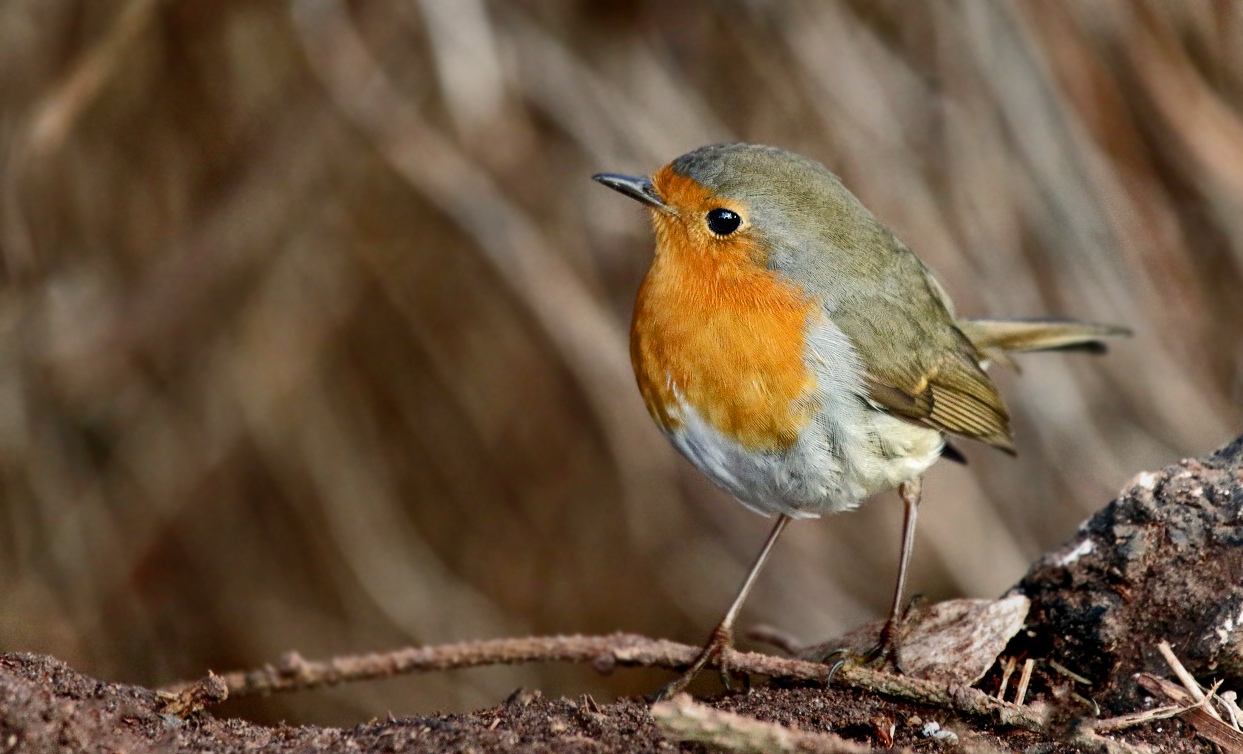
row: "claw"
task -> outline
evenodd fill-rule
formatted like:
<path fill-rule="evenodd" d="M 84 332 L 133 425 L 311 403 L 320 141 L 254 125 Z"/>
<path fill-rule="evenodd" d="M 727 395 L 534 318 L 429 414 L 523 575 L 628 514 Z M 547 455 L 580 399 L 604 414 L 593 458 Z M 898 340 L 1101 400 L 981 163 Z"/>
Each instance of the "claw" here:
<path fill-rule="evenodd" d="M 749 686 L 749 678 L 745 678 L 741 686 L 735 686 L 728 657 L 733 645 L 732 630 L 718 626 L 690 667 L 680 676 L 660 689 L 653 695 L 647 697 L 650 702 L 667 700 L 683 690 L 708 664 L 715 660 L 720 672 L 722 682 L 726 690 L 731 693 L 746 691 Z"/>
<path fill-rule="evenodd" d="M 902 614 L 898 622 L 887 621 L 881 629 L 877 642 L 872 648 L 862 653 L 846 648 L 836 649 L 817 658 L 821 663 L 830 664 L 830 668 L 826 677 L 826 685 L 831 685 L 833 678 L 840 669 L 847 664 L 854 664 L 877 670 L 892 668 L 898 675 L 905 675 L 900 658 L 900 638 L 913 606 L 918 598 L 915 598 Z"/>
<path fill-rule="evenodd" d="M 825 685 L 827 687 L 831 686 L 835 674 L 848 662 L 848 658 L 841 649 L 829 655 L 841 653 L 844 654 L 832 664 L 826 676 Z"/>

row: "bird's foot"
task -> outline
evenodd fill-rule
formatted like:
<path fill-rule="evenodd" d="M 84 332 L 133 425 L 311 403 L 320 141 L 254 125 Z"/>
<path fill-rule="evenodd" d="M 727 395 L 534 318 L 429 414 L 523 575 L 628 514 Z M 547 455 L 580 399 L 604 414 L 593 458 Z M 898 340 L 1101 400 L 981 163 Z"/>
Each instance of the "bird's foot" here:
<path fill-rule="evenodd" d="M 728 692 L 735 693 L 747 690 L 749 678 L 744 674 L 741 682 L 736 683 L 731 670 L 729 655 L 733 647 L 732 631 L 727 628 L 717 627 L 690 667 L 680 676 L 647 698 L 653 702 L 667 700 L 683 690 L 705 667 L 714 661 L 718 667 L 723 685 Z"/>
<path fill-rule="evenodd" d="M 905 633 L 911 613 L 920 600 L 917 596 L 907 606 L 900 616 L 891 616 L 882 627 L 876 644 L 869 649 L 862 652 L 849 648 L 838 649 L 827 652 L 813 659 L 831 666 L 826 678 L 826 685 L 830 685 L 835 674 L 845 665 L 851 664 L 879 671 L 891 670 L 900 675 L 906 675 L 901 663 L 900 652 L 901 640 Z"/>
<path fill-rule="evenodd" d="M 862 652 L 848 648 L 837 649 L 825 654 L 820 661 L 830 666 L 825 681 L 826 686 L 831 685 L 834 677 L 841 668 L 849 664 L 878 671 L 883 671 L 891 669 L 899 675 L 905 674 L 900 663 L 899 643 L 895 637 L 886 641 L 882 632 L 882 639 L 868 651 Z"/>

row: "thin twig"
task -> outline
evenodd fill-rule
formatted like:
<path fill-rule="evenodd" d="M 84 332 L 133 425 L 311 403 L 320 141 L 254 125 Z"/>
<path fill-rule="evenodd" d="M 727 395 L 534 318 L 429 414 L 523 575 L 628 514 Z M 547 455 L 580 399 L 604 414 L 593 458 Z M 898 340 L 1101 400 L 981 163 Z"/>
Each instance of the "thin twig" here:
<path fill-rule="evenodd" d="M 671 700 L 652 705 L 651 713 L 664 734 L 671 739 L 701 743 L 731 751 L 824 754 L 865 754 L 874 750 L 871 746 L 848 741 L 833 734 L 800 730 L 796 727 L 762 721 L 749 716 L 723 711 L 695 702 L 687 694 L 681 694 Z"/>
<path fill-rule="evenodd" d="M 1074 672 L 1055 660 L 1049 659 L 1047 661 L 1048 666 L 1064 676 L 1084 685 L 1091 685 L 1091 681 L 1087 678 L 1079 674 Z"/>
<path fill-rule="evenodd" d="M 1092 723 L 1092 729 L 1099 733 L 1108 733 L 1140 725 L 1149 722 L 1178 716 L 1197 706 L 1198 702 L 1190 706 L 1180 705 L 1168 705 L 1146 710 L 1139 711 L 1096 721 Z"/>
<path fill-rule="evenodd" d="M 1222 721 L 1221 717 L 1212 706 L 1206 703 L 1206 697 L 1199 685 L 1174 654 L 1171 646 L 1165 639 L 1158 643 L 1158 649 L 1182 684 L 1195 700 L 1203 705 L 1204 709 L 1217 720 Z"/>
<path fill-rule="evenodd" d="M 1017 665 L 1017 656 L 1011 655 L 1007 660 L 1004 669 L 999 689 L 996 698 L 1004 701 L 1004 696 L 1008 686 L 1011 677 Z"/>
<path fill-rule="evenodd" d="M 1086 751 L 1101 752 L 1105 754 L 1157 754 L 1158 750 L 1151 746 L 1144 744 L 1135 744 L 1114 740 L 1098 734 L 1095 729 L 1086 726 L 1079 729 L 1071 738 L 1069 742 L 1077 745 Z"/>
<path fill-rule="evenodd" d="M 1208 714 L 1208 707 L 1198 702 L 1183 686 L 1147 673 L 1141 673 L 1136 676 L 1137 683 L 1145 689 L 1168 700 L 1186 705 L 1185 719 L 1201 737 L 1217 745 L 1224 754 L 1243 754 L 1243 734 L 1223 721 Z"/>
<path fill-rule="evenodd" d="M 222 674 L 230 697 L 278 693 L 395 676 L 400 674 L 508 664 L 561 661 L 590 663 L 601 672 L 609 672 L 617 666 L 686 669 L 698 654 L 699 648 L 668 641 L 621 633 L 604 636 L 562 636 L 498 639 L 420 648 L 408 648 L 388 653 L 338 657 L 322 662 L 309 661 L 292 652 L 274 667 Z M 1041 710 L 1004 703 L 974 688 L 882 673 L 847 664 L 834 675 L 835 686 L 864 690 L 898 699 L 952 710 L 970 717 L 988 719 L 1001 726 L 1040 731 L 1044 722 Z M 773 678 L 823 684 L 829 668 L 824 664 L 760 654 L 730 651 L 729 665 L 737 671 Z M 183 683 L 166 690 L 175 694 L 189 685 Z"/>
<path fill-rule="evenodd" d="M 1027 690 L 1035 663 L 1034 659 L 1028 658 L 1024 663 L 1022 672 L 1016 689 L 1015 704 L 1019 706 L 1023 706 Z"/>
<path fill-rule="evenodd" d="M 1240 719 L 1243 718 L 1243 710 L 1240 709 L 1237 703 L 1237 694 L 1233 691 L 1225 691 L 1217 697 L 1231 718 L 1231 723 L 1236 730 L 1240 730 Z"/>

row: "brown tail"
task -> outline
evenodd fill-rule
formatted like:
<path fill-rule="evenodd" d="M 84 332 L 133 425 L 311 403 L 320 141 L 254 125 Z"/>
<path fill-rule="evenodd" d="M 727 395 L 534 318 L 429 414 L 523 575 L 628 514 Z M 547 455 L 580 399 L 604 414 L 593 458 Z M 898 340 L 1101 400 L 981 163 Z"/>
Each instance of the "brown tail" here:
<path fill-rule="evenodd" d="M 959 328 L 988 360 L 1013 365 L 1006 353 L 1051 350 L 1080 350 L 1102 354 L 1106 349 L 1105 338 L 1131 335 L 1131 331 L 1124 327 L 1079 322 L 1071 320 L 1043 319 L 1011 320 L 968 319 L 958 322 Z"/>

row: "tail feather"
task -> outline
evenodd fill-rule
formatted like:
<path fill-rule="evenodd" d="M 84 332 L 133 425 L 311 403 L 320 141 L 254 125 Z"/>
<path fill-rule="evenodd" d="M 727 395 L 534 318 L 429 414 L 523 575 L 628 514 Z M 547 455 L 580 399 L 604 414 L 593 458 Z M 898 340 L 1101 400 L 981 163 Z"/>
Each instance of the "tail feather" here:
<path fill-rule="evenodd" d="M 958 323 L 960 329 L 988 361 L 1013 364 L 1006 354 L 1010 352 L 1022 352 L 1052 350 L 1081 350 L 1102 354 L 1106 349 L 1105 338 L 1131 335 L 1131 331 L 1124 327 L 1045 318 L 1000 320 L 982 319 L 965 319 Z"/>

